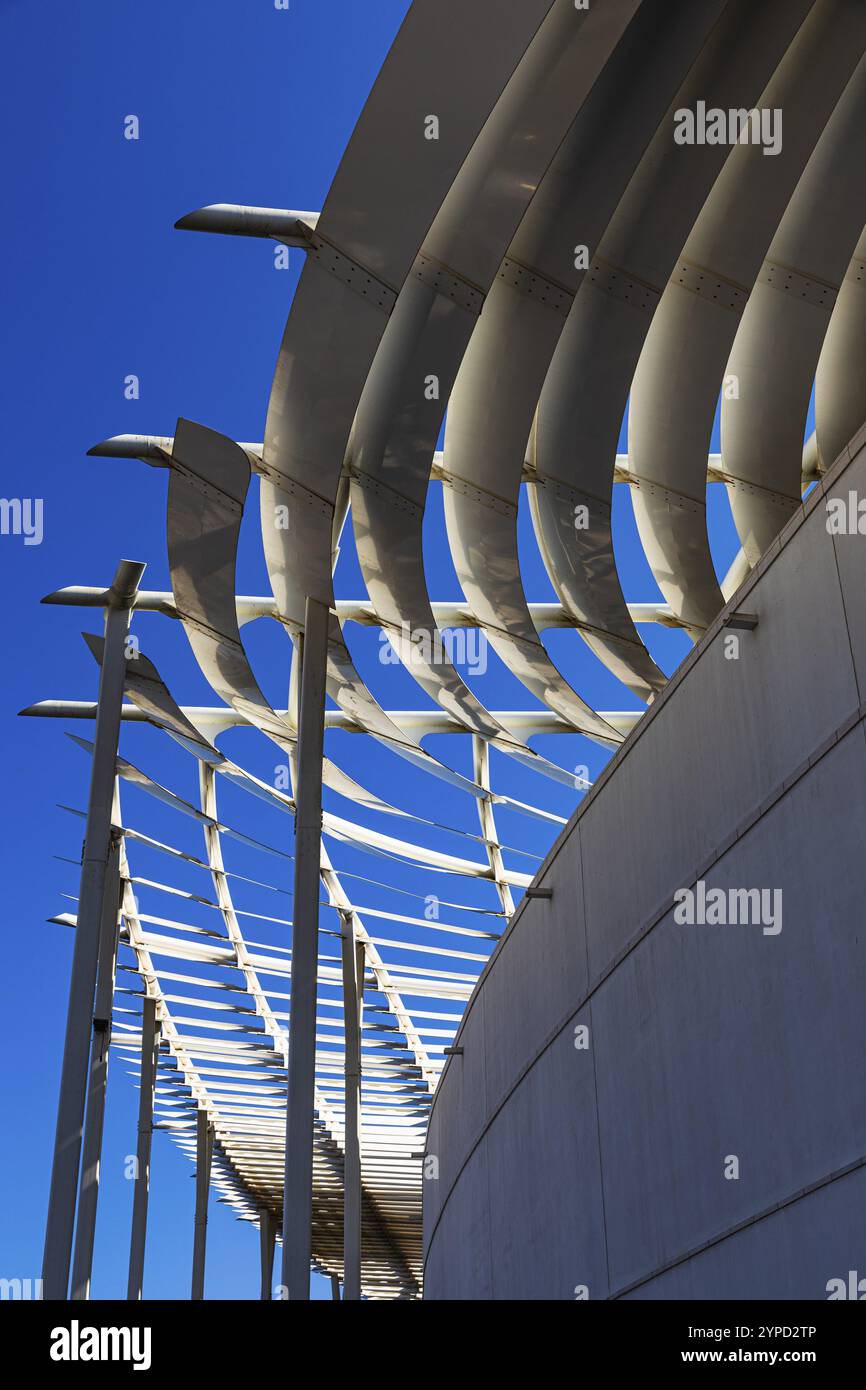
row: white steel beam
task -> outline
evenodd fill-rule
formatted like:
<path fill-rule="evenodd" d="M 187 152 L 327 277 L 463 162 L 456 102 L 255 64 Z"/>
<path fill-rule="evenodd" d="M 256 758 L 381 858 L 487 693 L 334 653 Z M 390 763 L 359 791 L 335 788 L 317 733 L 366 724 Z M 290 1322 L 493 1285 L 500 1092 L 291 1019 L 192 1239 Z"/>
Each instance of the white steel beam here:
<path fill-rule="evenodd" d="M 115 772 L 126 664 L 126 642 L 132 606 L 145 564 L 123 560 L 116 571 L 105 616 L 105 652 L 100 675 L 95 740 L 79 895 L 78 926 L 75 935 L 43 1262 L 43 1292 L 46 1299 L 66 1299 L 68 1289 L 82 1134 L 88 1078 L 88 1063 L 100 933 L 110 850 Z"/>

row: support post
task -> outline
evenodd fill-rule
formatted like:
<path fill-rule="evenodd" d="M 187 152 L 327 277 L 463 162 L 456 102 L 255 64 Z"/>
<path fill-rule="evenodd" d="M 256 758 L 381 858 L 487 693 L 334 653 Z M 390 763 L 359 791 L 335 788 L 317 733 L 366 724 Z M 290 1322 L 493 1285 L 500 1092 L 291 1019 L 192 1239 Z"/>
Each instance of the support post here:
<path fill-rule="evenodd" d="M 88 1074 L 89 1051 L 100 932 L 110 847 L 112 802 L 125 675 L 126 643 L 131 610 L 145 565 L 137 562 L 121 561 L 108 594 L 105 616 L 105 642 L 100 675 L 95 736 L 67 1016 L 43 1260 L 43 1291 L 45 1299 L 66 1300 L 68 1290 Z"/>
<path fill-rule="evenodd" d="M 155 1082 L 157 1073 L 160 1023 L 156 1016 L 157 999 L 147 995 L 143 1001 L 140 1086 L 137 1145 L 127 1296 L 128 1300 L 139 1301 L 142 1295 L 149 1196 Z"/>
<path fill-rule="evenodd" d="M 259 1229 L 260 1233 L 261 1287 L 260 1297 L 262 1301 L 272 1301 L 273 1264 L 274 1260 L 276 1233 L 276 1224 L 274 1216 L 269 1208 L 265 1207 L 260 1209 Z"/>
<path fill-rule="evenodd" d="M 293 914 L 283 1230 L 282 1282 L 285 1296 L 291 1300 L 309 1300 L 310 1290 L 314 1110 L 319 890 L 321 859 L 322 767 L 329 610 L 326 604 L 307 598 L 302 656 L 296 802 L 295 864 Z"/>
<path fill-rule="evenodd" d="M 357 1301 L 361 1296 L 361 1034 L 361 1016 L 363 992 L 363 943 L 354 941 L 353 914 L 347 912 L 341 916 L 341 949 L 345 1043 L 344 1066 L 345 1101 L 344 1178 L 344 1266 L 343 1299 Z"/>
<path fill-rule="evenodd" d="M 474 779 L 487 791 L 487 797 L 476 802 L 482 833 L 487 843 L 488 861 L 493 872 L 497 891 L 503 911 L 508 919 L 513 915 L 515 908 L 499 844 L 493 808 L 488 742 L 477 735 L 473 735 L 473 759 Z"/>
<path fill-rule="evenodd" d="M 332 1301 L 340 1301 L 340 1283 L 339 1276 L 335 1274 L 331 1274 L 331 1287 Z"/>
<path fill-rule="evenodd" d="M 194 1244 L 191 1298 L 196 1302 L 204 1299 L 204 1289 L 208 1202 L 213 1141 L 213 1126 L 205 1109 L 200 1107 L 197 1112 L 196 1146 L 196 1198 Z"/>
<path fill-rule="evenodd" d="M 106 876 L 98 960 L 97 981 L 93 1015 L 88 1090 L 82 1150 L 81 1174 L 72 1271 L 71 1299 L 78 1301 L 89 1299 L 98 1198 L 114 990 L 116 967 L 120 902 L 120 832 L 112 832 Z"/>

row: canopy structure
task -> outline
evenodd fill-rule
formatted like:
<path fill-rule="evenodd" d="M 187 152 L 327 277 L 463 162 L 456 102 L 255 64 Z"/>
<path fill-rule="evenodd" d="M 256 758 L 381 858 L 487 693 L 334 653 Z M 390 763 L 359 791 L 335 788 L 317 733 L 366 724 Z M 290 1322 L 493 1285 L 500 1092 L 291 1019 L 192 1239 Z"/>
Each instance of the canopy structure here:
<path fill-rule="evenodd" d="M 145 1137 L 150 1113 L 195 1160 L 199 1174 L 193 1296 L 203 1289 L 207 1184 L 261 1232 L 263 1288 L 268 1295 L 276 1234 L 293 1221 L 284 1203 L 288 1034 L 294 1004 L 290 833 L 264 843 L 219 806 L 226 783 L 294 817 L 302 740 L 300 667 L 310 600 L 327 609 L 325 726 L 367 737 L 476 805 L 477 832 L 442 825 L 430 809 L 361 783 L 330 750 L 321 762 L 322 784 L 354 809 L 321 814 L 311 1250 L 314 1267 L 349 1286 L 349 1218 L 360 1232 L 360 1292 L 368 1298 L 417 1298 L 421 1287 L 422 1155 L 428 1106 L 465 1004 L 520 892 L 531 891 L 538 858 L 499 837 L 496 807 L 542 822 L 551 841 L 565 821 L 544 802 L 546 786 L 567 787 L 575 803 L 587 781 L 530 746 L 537 733 L 579 734 L 613 754 L 667 679 L 638 628 L 653 622 L 698 638 L 864 416 L 863 374 L 841 366 L 863 356 L 866 196 L 866 8 L 841 0 L 597 0 L 583 9 L 570 0 L 415 0 L 375 83 L 320 213 L 217 204 L 181 218 L 180 229 L 267 237 L 306 254 L 277 360 L 263 441 L 240 443 L 183 418 L 172 435 L 113 436 L 90 451 L 100 457 L 137 458 L 167 473 L 168 593 L 134 588 L 123 611 L 175 618 L 216 703 L 182 705 L 147 654 L 139 623 L 125 653 L 123 721 L 149 723 L 186 751 L 199 778 L 196 800 L 110 750 L 121 923 L 109 1042 L 140 1074 Z M 488 709 L 441 635 L 453 628 L 478 630 L 528 694 L 522 709 Z M 389 709 L 360 673 L 347 624 L 378 627 L 419 689 L 419 709 Z M 570 629 L 628 693 L 627 709 L 597 710 L 555 661 L 541 637 L 548 628 Z M 610 522 L 615 487 L 629 487 L 642 547 L 663 598 L 626 603 Z M 461 602 L 431 596 L 423 554 L 426 502 L 439 487 Z M 289 707 L 269 703 L 243 628 L 261 616 L 284 628 Z M 120 814 L 128 783 L 202 831 L 197 851 Z M 284 787 L 265 781 L 218 746 L 227 729 L 256 729 L 290 770 Z M 742 550 L 726 575 L 717 575 L 707 531 L 707 486 L 724 485 Z M 238 540 L 257 493 L 269 595 L 237 594 Z M 522 490 L 556 602 L 531 602 L 523 582 L 517 520 Z M 395 886 L 389 909 L 365 904 L 365 878 L 335 866 L 344 845 L 370 856 L 368 883 L 387 884 L 393 865 L 415 869 L 415 892 Z M 536 776 L 533 802 L 511 796 L 491 780 L 490 746 Z M 118 611 L 115 588 L 71 586 L 45 601 Z M 335 593 L 335 559 L 351 538 L 367 593 Z M 471 769 L 433 754 L 423 739 L 444 731 L 471 742 Z M 50 698 L 24 712 L 89 721 L 97 705 Z M 90 1269 L 80 1202 L 72 1292 L 86 1297 Z M 226 868 L 228 841 L 262 856 L 257 880 Z M 141 1296 L 142 1221 L 130 1266 L 130 1297 Z M 110 633 L 90 645 L 107 685 Z M 816 373 L 816 430 L 802 446 Z M 273 910 L 242 908 L 252 886 Z M 721 395 L 721 453 L 709 452 Z M 708 111 L 723 139 L 696 133 Z M 684 111 L 694 114 L 695 138 L 680 140 Z M 629 400 L 628 453 L 616 450 Z M 750 111 L 777 113 L 778 127 L 748 119 Z M 74 908 L 54 919 L 75 926 Z"/>

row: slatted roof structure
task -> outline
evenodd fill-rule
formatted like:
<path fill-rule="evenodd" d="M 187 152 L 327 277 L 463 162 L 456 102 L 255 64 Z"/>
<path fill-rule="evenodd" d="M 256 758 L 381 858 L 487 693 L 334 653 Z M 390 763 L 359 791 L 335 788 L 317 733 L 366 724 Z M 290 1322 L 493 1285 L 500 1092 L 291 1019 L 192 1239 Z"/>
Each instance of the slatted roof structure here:
<path fill-rule="evenodd" d="M 101 457 L 137 458 L 168 473 L 167 546 L 171 592 L 138 591 L 130 606 L 176 618 L 218 705 L 181 705 L 138 640 L 126 668 L 124 719 L 152 724 L 188 753 L 199 779 L 195 801 L 118 755 L 116 775 L 202 829 L 197 854 L 124 821 L 115 799 L 123 914 L 111 1044 L 142 1067 L 142 994 L 153 1001 L 161 1032 L 155 1102 L 160 1123 L 203 1165 L 223 1198 L 271 1244 L 283 1217 L 287 1034 L 292 1007 L 291 904 L 285 886 L 291 836 L 265 845 L 220 810 L 220 790 L 230 783 L 290 819 L 296 811 L 300 653 L 309 599 L 328 607 L 326 727 L 362 734 L 475 802 L 478 833 L 444 827 L 428 811 L 362 784 L 329 753 L 322 762 L 323 785 L 355 806 L 353 815 L 323 812 L 316 1036 L 312 1260 L 319 1270 L 342 1279 L 347 1088 L 361 1070 L 362 1293 L 371 1298 L 417 1297 L 421 1290 L 421 1159 L 428 1106 L 465 1002 L 538 859 L 499 837 L 496 806 L 545 824 L 551 841 L 564 821 L 544 803 L 545 784 L 566 786 L 576 802 L 584 783 L 529 744 L 541 732 L 579 733 L 613 753 L 640 717 L 634 710 L 597 711 L 553 660 L 540 634 L 565 627 L 645 706 L 666 681 L 637 624 L 661 623 L 698 638 L 862 419 L 864 362 L 866 8 L 837 0 L 596 0 L 583 10 L 569 0 L 415 0 L 376 81 L 320 213 L 215 205 L 181 218 L 180 229 L 268 237 L 306 253 L 271 385 L 264 441 L 240 443 L 182 418 L 173 436 L 114 436 L 90 451 Z M 478 628 L 530 697 L 522 710 L 487 709 L 437 636 L 454 625 Z M 379 627 L 427 701 L 416 711 L 386 709 L 357 669 L 346 624 Z M 614 486 L 629 486 L 641 542 L 664 600 L 627 604 L 618 573 L 611 519 Z M 243 627 L 260 616 L 280 624 L 295 650 L 288 708 L 270 705 L 246 646 Z M 465 601 L 432 599 L 424 563 L 424 516 L 431 488 L 442 488 L 449 547 Z M 275 788 L 217 746 L 238 725 L 255 728 L 285 757 L 292 783 Z M 371 855 L 370 882 L 383 884 L 393 863 L 417 869 L 416 900 L 395 886 L 390 909 L 365 904 L 364 878 L 334 866 L 342 844 Z M 707 484 L 724 484 L 742 549 L 727 574 L 717 577 L 707 532 Z M 237 594 L 239 537 L 257 491 L 270 595 Z M 531 603 L 522 582 L 517 522 L 522 488 L 556 603 Z M 227 841 L 258 851 L 272 913 L 242 908 L 251 880 L 225 867 Z M 512 797 L 491 781 L 490 747 L 536 774 L 536 803 Z M 336 595 L 333 566 L 350 530 L 367 594 Z M 471 740 L 471 774 L 432 754 L 422 740 L 445 730 Z M 680 137 L 683 112 L 739 124 L 723 138 Z M 447 873 L 455 884 L 439 920 L 424 912 L 425 876 Z M 48 597 L 54 603 L 109 607 L 107 589 L 70 587 Z M 94 706 L 47 700 L 28 712 L 88 719 Z M 802 446 L 813 384 L 816 380 L 816 433 Z M 157 879 L 136 866 L 145 850 L 165 867 Z M 721 453 L 708 452 L 721 392 Z M 466 893 L 468 879 L 486 884 L 484 903 Z M 390 817 L 391 832 L 370 828 L 369 813 Z M 361 1016 L 359 1057 L 347 1020 Z M 616 453 L 627 405 L 628 452 Z M 187 920 L 192 902 L 209 925 Z M 179 865 L 198 886 L 180 887 Z"/>

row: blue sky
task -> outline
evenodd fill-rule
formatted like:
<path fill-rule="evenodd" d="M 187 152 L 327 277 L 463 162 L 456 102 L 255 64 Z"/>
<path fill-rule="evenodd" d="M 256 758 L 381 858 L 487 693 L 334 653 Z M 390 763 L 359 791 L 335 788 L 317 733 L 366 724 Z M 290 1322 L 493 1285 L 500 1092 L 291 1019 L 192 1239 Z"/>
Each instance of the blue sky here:
<path fill-rule="evenodd" d="M 8 273 L 4 366 L 4 496 L 44 499 L 44 540 L 34 547 L 13 536 L 0 537 L 7 652 L 0 733 L 6 782 L 3 1090 L 8 1137 L 2 1148 L 1 1274 L 26 1278 L 39 1274 L 72 939 L 70 931 L 44 922 L 77 892 L 76 870 L 53 856 L 78 857 L 82 828 L 55 803 L 84 807 L 89 765 L 63 729 L 91 737 L 92 725 L 15 719 L 17 710 L 41 698 L 93 698 L 97 671 L 78 633 L 101 626 L 95 612 L 38 606 L 42 595 L 65 584 L 107 584 L 121 556 L 148 561 L 144 587 L 169 589 L 164 527 L 166 476 L 139 463 L 86 459 L 88 446 L 114 433 L 172 434 L 180 413 L 242 440 L 260 440 L 276 353 L 302 257 L 292 251 L 290 270 L 275 270 L 272 243 L 176 233 L 175 219 L 200 205 L 219 201 L 317 209 L 407 4 L 402 0 L 293 0 L 287 13 L 266 0 L 104 0 L 44 6 L 3 0 L 0 29 L 6 65 L 0 100 L 6 149 L 5 263 Z M 132 1191 L 122 1174 L 123 1156 L 134 1150 L 137 1095 L 122 1063 L 112 1061 L 93 1296 L 123 1295 Z M 194 1189 L 191 1166 L 164 1134 L 155 1137 L 146 1295 L 188 1297 Z M 257 1296 L 258 1234 L 213 1203 L 209 1236 L 207 1297 Z M 329 749 L 354 773 L 400 805 L 431 806 L 429 783 L 395 757 L 352 735 L 333 735 Z M 141 614 L 134 630 L 181 703 L 214 703 L 177 623 Z M 635 707 L 573 633 L 557 634 L 549 647 L 584 696 L 601 709 Z M 151 729 L 125 728 L 123 754 L 188 797 L 195 796 L 191 761 Z M 354 628 L 348 635 L 358 664 L 384 702 L 402 709 L 425 704 L 409 675 L 377 662 L 378 633 Z M 264 621 L 244 631 L 264 691 L 275 705 L 285 705 L 289 665 L 285 636 Z M 615 506 L 617 548 L 627 599 L 659 597 L 639 547 L 628 498 L 620 487 Z M 292 822 L 259 803 L 221 788 L 222 816 L 290 852 Z M 444 547 L 440 495 L 432 488 L 425 546 L 433 598 L 456 598 L 460 591 Z M 568 815 L 575 803 L 568 792 L 494 757 L 494 777 L 502 789 Z M 410 871 L 338 845 L 332 853 L 338 866 L 416 892 L 438 891 Z M 128 820 L 198 852 L 197 831 L 125 790 Z M 241 542 L 240 592 L 268 593 L 253 497 Z M 490 707 L 525 708 L 531 700 L 491 653 L 491 666 L 475 688 Z M 273 780 L 276 750 L 252 733 L 238 730 L 221 745 L 257 774 Z M 604 755 L 581 738 L 550 739 L 536 745 L 564 765 L 600 768 Z M 527 592 L 533 600 L 553 597 L 522 507 L 521 540 Z M 468 798 L 437 783 L 435 818 L 475 832 L 475 810 Z M 735 546 L 725 499 L 714 487 L 710 507 L 711 536 L 723 569 Z M 543 855 L 549 837 L 531 822 L 504 814 L 498 819 L 504 840 Z M 337 576 L 339 596 L 364 595 L 348 533 Z M 645 630 L 655 656 L 669 671 L 684 648 L 678 634 Z M 428 746 L 468 772 L 468 740 L 439 739 Z M 231 867 L 260 878 L 265 867 L 252 851 L 232 851 Z M 391 892 L 365 884 L 363 902 L 393 908 Z M 140 400 L 124 399 L 124 378 L 132 372 L 140 378 Z M 463 901 L 491 904 L 484 885 L 469 885 Z M 124 117 L 139 117 L 140 140 L 123 139 Z M 137 872 L 165 877 L 165 866 L 134 859 Z M 287 916 L 262 894 L 260 911 Z M 435 847 L 456 848 L 451 836 L 432 837 Z"/>

